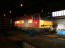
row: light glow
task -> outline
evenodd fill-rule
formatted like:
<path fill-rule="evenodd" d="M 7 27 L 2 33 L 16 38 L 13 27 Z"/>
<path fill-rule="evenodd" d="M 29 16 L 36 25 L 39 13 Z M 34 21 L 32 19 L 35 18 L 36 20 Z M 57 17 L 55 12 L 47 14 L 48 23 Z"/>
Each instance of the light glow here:
<path fill-rule="evenodd" d="M 6 16 L 5 12 L 4 15 L 5 16 Z"/>
<path fill-rule="evenodd" d="M 21 8 L 23 5 L 24 4 L 20 4 Z"/>
<path fill-rule="evenodd" d="M 11 14 L 12 13 L 10 9 L 9 13 Z"/>

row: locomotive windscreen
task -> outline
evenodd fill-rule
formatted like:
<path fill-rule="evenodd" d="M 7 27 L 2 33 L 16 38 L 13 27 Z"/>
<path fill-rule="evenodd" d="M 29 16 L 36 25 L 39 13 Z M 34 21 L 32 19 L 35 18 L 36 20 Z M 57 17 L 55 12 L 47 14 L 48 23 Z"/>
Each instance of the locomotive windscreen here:
<path fill-rule="evenodd" d="M 34 15 L 36 16 L 33 16 L 33 20 L 39 20 L 39 16 L 38 15 Z"/>

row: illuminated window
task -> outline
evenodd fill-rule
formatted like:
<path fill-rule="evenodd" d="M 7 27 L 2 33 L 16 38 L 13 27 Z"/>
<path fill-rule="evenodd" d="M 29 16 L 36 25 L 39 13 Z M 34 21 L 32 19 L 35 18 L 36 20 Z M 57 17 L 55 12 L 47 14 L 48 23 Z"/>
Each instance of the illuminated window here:
<path fill-rule="evenodd" d="M 61 11 L 52 12 L 52 16 L 54 17 L 55 16 L 64 16 L 65 14 L 65 10 L 61 10 Z"/>
<path fill-rule="evenodd" d="M 65 15 L 64 14 L 63 9 L 61 12 L 61 16 Z"/>
<path fill-rule="evenodd" d="M 52 12 L 52 16 L 55 16 L 54 12 Z"/>
<path fill-rule="evenodd" d="M 16 24 L 20 23 L 20 21 L 15 21 L 15 25 Z"/>
<path fill-rule="evenodd" d="M 56 12 L 54 12 L 55 17 L 56 16 Z"/>
<path fill-rule="evenodd" d="M 56 13 L 56 16 L 60 15 L 59 14 L 58 10 Z"/>
<path fill-rule="evenodd" d="M 20 23 L 24 23 L 24 20 L 21 20 Z"/>
<path fill-rule="evenodd" d="M 27 21 L 29 22 L 27 23 L 32 23 L 32 19 L 31 19 Z"/>
<path fill-rule="evenodd" d="M 60 10 L 58 16 L 61 16 L 61 12 Z"/>
<path fill-rule="evenodd" d="M 65 9 L 64 11 L 64 16 L 65 14 Z"/>

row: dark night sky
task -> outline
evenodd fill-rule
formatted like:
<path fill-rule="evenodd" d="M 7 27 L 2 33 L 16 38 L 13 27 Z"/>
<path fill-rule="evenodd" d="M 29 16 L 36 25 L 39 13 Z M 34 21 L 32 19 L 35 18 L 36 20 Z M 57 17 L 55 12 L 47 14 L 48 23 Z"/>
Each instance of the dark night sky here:
<path fill-rule="evenodd" d="M 21 13 L 22 10 L 20 9 L 23 9 L 18 7 L 20 3 L 23 3 L 25 5 L 23 7 L 24 13 L 31 13 L 40 12 L 42 8 L 47 8 L 49 10 L 54 10 L 58 9 L 56 10 L 60 9 L 64 9 L 65 7 L 65 1 L 63 0 L 0 0 L 0 11 L 2 9 L 6 9 L 10 8 L 17 10 L 17 14 L 20 10 Z M 15 9 L 15 8 L 16 8 L 17 9 Z"/>
<path fill-rule="evenodd" d="M 41 11 L 42 8 L 47 8 L 49 12 L 51 9 L 51 11 L 58 10 L 65 9 L 65 0 L 25 0 L 24 3 L 25 5 L 24 10 L 26 10 L 28 12 L 37 12 Z"/>
<path fill-rule="evenodd" d="M 25 7 L 23 8 L 28 9 L 34 9 L 43 8 L 41 7 L 46 8 L 60 8 L 58 7 L 63 8 L 65 7 L 65 1 L 63 0 L 58 0 L 60 1 L 56 0 L 57 1 L 53 0 L 47 0 L 49 1 L 45 0 L 0 0 L 0 8 L 5 8 L 17 6 L 15 5 L 18 4 L 21 2 L 23 2 Z"/>
<path fill-rule="evenodd" d="M 23 1 L 19 0 L 0 0 L 0 14 L 4 13 L 8 13 L 9 10 L 12 10 L 12 13 L 18 16 L 18 15 L 21 16 L 22 15 L 21 11 L 22 13 L 23 7 L 21 9 L 20 4 L 25 2 L 22 0 Z"/>

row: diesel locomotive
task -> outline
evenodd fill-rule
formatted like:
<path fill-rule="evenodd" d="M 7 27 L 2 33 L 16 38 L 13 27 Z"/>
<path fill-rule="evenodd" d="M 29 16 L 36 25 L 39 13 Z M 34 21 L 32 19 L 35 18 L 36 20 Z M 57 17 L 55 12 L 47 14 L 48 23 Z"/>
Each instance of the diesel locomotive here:
<path fill-rule="evenodd" d="M 34 14 L 36 15 L 24 16 L 20 18 L 15 20 L 14 22 L 14 26 L 19 29 L 21 30 L 28 31 L 38 32 L 42 32 L 47 31 L 45 32 L 49 31 L 53 31 L 53 21 L 51 20 L 41 18 L 40 14 Z"/>

